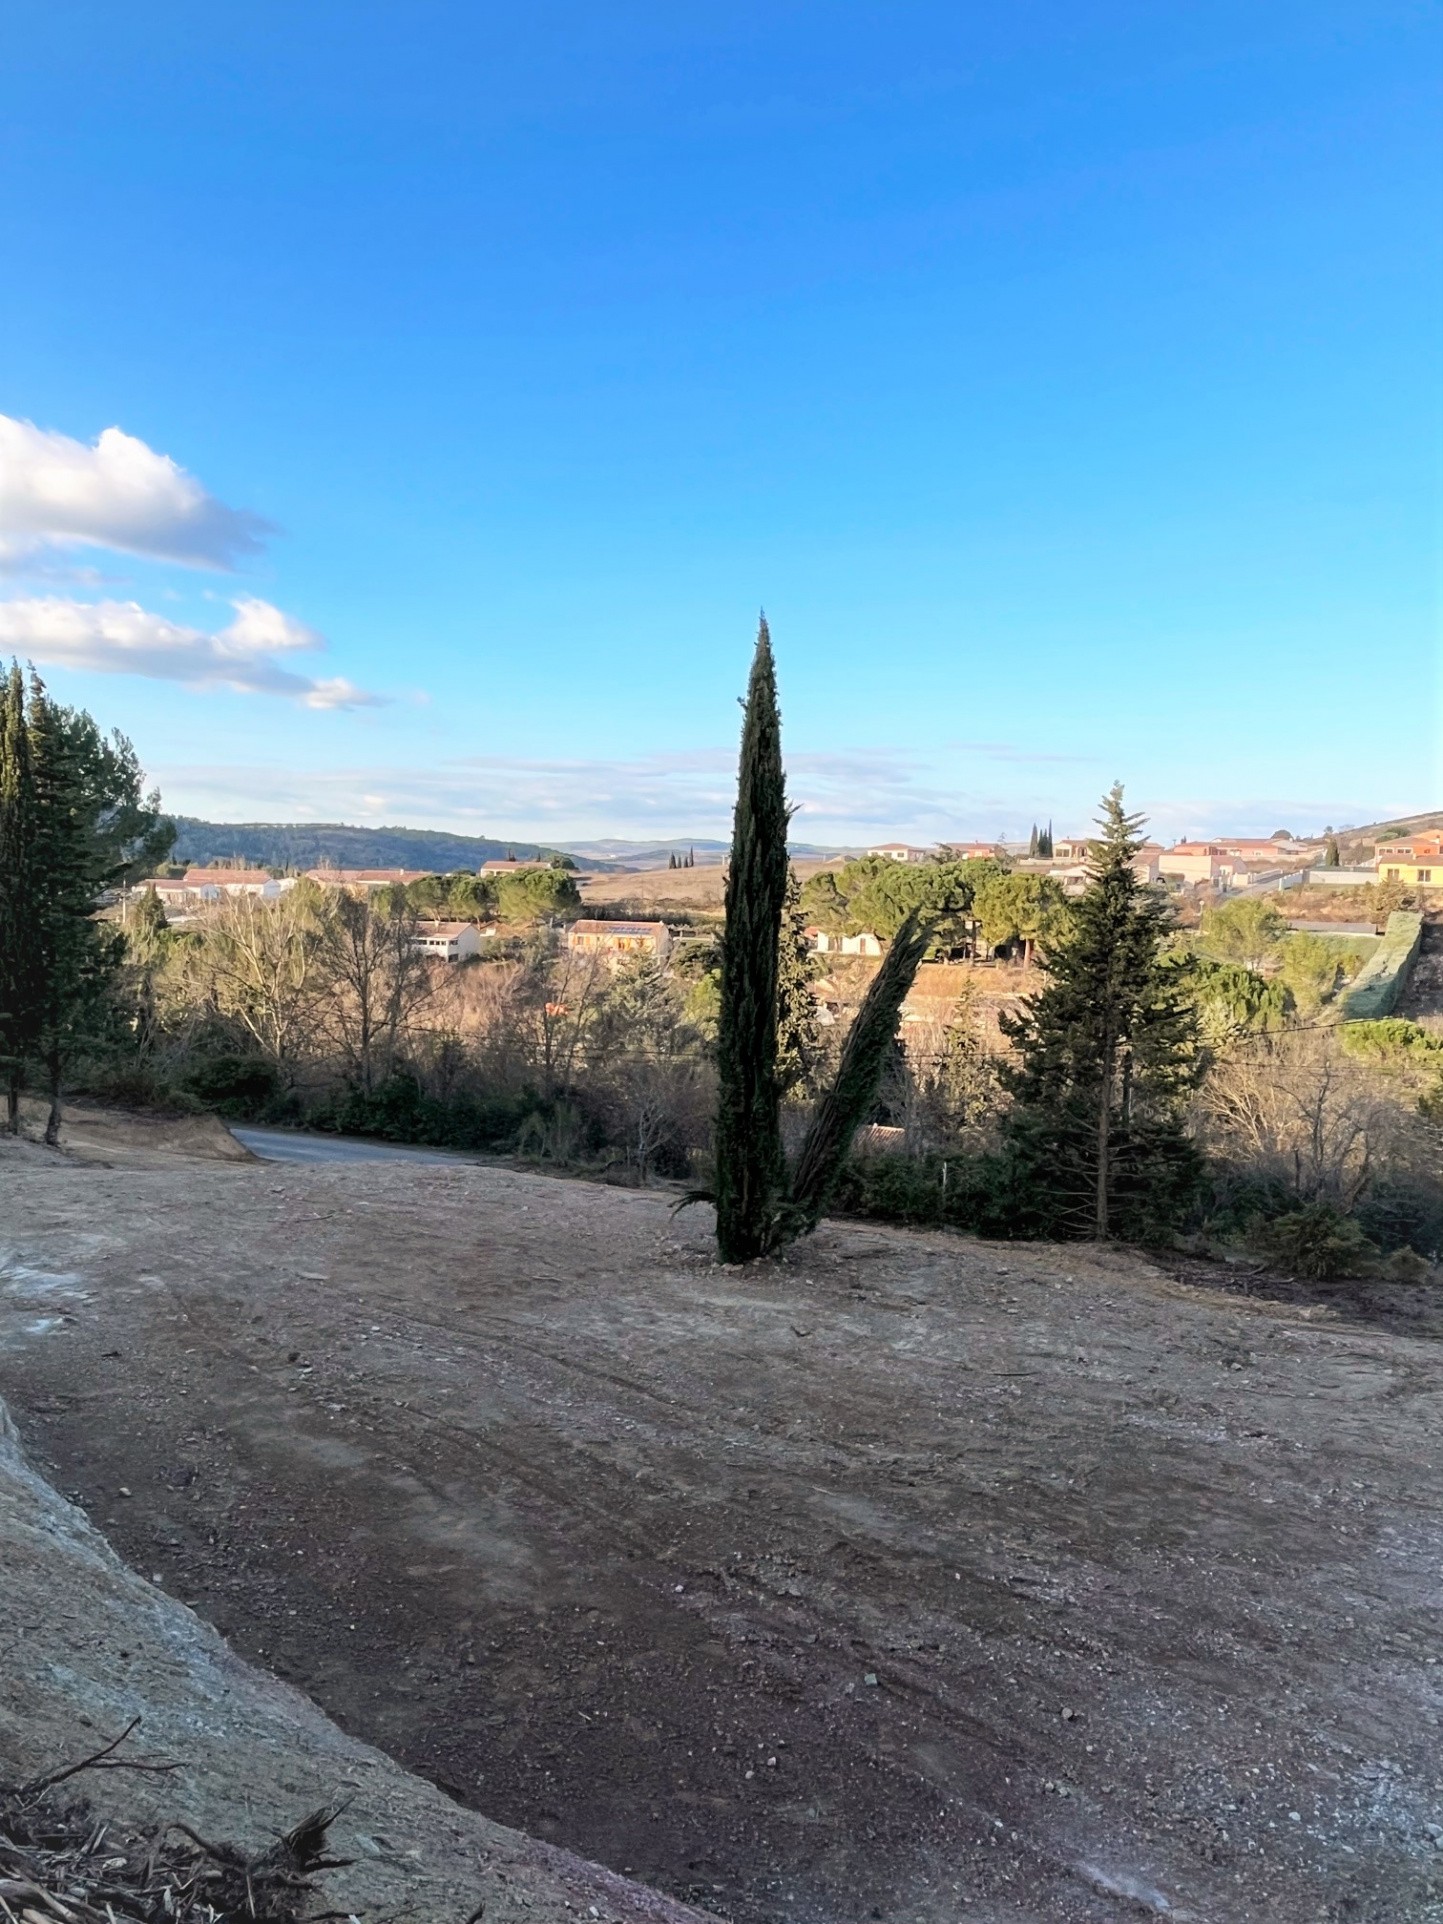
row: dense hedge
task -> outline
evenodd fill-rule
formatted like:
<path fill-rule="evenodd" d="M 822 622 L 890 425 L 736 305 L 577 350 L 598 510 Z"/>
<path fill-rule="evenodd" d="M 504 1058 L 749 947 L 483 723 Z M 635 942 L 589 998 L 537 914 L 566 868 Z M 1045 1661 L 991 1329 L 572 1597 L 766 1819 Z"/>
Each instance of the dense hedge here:
<path fill-rule="evenodd" d="M 1378 947 L 1340 1000 L 1343 1021 L 1375 1020 L 1392 1015 L 1421 944 L 1422 918 L 1420 913 L 1399 911 L 1389 915 L 1384 934 Z"/>

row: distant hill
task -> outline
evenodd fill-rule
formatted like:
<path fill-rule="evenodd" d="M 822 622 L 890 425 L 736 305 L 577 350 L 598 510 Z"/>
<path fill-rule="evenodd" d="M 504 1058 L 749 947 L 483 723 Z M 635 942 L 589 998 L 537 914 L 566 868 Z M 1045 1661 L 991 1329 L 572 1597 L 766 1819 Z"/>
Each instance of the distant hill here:
<path fill-rule="evenodd" d="M 174 860 L 199 865 L 226 862 L 238 856 L 245 864 L 304 869 L 324 864 L 360 868 L 398 867 L 435 872 L 476 870 L 483 862 L 507 858 L 533 859 L 568 853 L 538 844 L 400 827 L 373 828 L 324 823 L 216 823 L 178 815 Z M 605 871 L 617 865 L 601 861 L 582 861 L 581 866 Z"/>
<path fill-rule="evenodd" d="M 646 871 L 666 867 L 671 854 L 684 858 L 693 853 L 698 867 L 720 864 L 728 857 L 730 842 L 714 839 L 678 837 L 648 842 L 609 838 L 570 844 L 571 853 L 581 862 L 599 867 Z M 832 845 L 827 846 L 791 843 L 788 850 L 794 858 L 825 860 L 837 856 L 861 853 L 858 849 Z"/>
<path fill-rule="evenodd" d="M 1417 835 L 1435 833 L 1443 829 L 1443 809 L 1394 818 L 1381 822 L 1340 828 L 1337 833 L 1344 861 L 1370 859 L 1373 849 L 1379 842 L 1404 840 Z"/>

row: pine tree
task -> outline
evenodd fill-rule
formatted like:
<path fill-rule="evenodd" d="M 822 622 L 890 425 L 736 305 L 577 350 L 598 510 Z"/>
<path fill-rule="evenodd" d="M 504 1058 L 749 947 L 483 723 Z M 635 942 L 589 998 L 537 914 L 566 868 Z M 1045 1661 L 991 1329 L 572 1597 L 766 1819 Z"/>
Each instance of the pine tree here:
<path fill-rule="evenodd" d="M 1329 833 L 1325 847 L 1324 866 L 1330 868 L 1337 868 L 1341 866 L 1341 855 L 1339 843 L 1336 834 Z"/>
<path fill-rule="evenodd" d="M 40 941 L 42 876 L 37 849 L 38 812 L 24 678 L 18 663 L 13 661 L 5 682 L 0 717 L 0 1036 L 7 1101 L 6 1127 L 11 1134 L 18 1132 L 20 1095 L 39 1031 L 43 970 Z"/>
<path fill-rule="evenodd" d="M 1047 827 L 1039 839 L 1039 855 L 1048 859 L 1052 858 L 1054 854 L 1053 825 L 1050 819 Z"/>
<path fill-rule="evenodd" d="M 52 1102 L 46 1140 L 57 1139 L 62 1079 L 72 1055 L 95 1039 L 105 1019 L 108 991 L 123 950 L 123 937 L 94 920 L 94 908 L 103 888 L 136 868 L 151 868 L 174 841 L 174 827 L 159 814 L 158 797 L 141 796 L 141 773 L 131 745 L 118 735 L 104 739 L 89 714 L 54 705 L 33 671 L 28 694 L 18 664 L 13 664 L 0 699 L 0 1037 L 10 1130 L 18 1130 L 19 1097 L 29 1066 L 43 1064 Z"/>
<path fill-rule="evenodd" d="M 1038 858 L 1040 851 L 1040 840 L 1038 826 L 1034 821 L 1031 829 L 1028 848 L 1028 859 Z"/>
<path fill-rule="evenodd" d="M 786 841 L 788 824 L 774 665 L 765 617 L 761 618 L 745 709 L 730 865 L 726 885 L 717 1052 L 719 1086 L 715 1141 L 717 1236 L 723 1262 L 749 1261 L 773 1246 L 784 1173 L 777 1075 L 777 988 L 779 937 L 789 875 Z"/>
<path fill-rule="evenodd" d="M 779 1090 L 783 1098 L 804 1093 L 819 1059 L 821 1046 L 816 1003 L 811 984 L 811 953 L 806 934 L 806 920 L 802 911 L 800 886 L 794 873 L 789 873 L 779 948 L 777 999 L 777 1074 Z"/>
<path fill-rule="evenodd" d="M 1119 784 L 1104 798 L 1100 841 L 1094 845 L 1089 886 L 1040 960 L 1047 984 L 1000 1024 L 1015 1047 L 1016 1059 L 1003 1073 L 1016 1104 L 1005 1126 L 1012 1167 L 1035 1226 L 1105 1239 L 1115 1233 L 1144 1234 L 1183 1207 L 1197 1181 L 1198 1158 L 1181 1133 L 1180 1099 L 1198 1075 L 1195 1015 L 1185 993 L 1185 971 L 1161 959 L 1170 917 L 1164 898 L 1140 882 L 1131 864 L 1142 843 L 1140 817 L 1127 816 Z"/>
<path fill-rule="evenodd" d="M 68 717 L 49 700 L 38 677 L 32 676 L 28 721 L 37 803 L 37 856 L 43 880 L 39 930 L 43 966 L 36 1052 L 43 1065 L 50 1104 L 44 1140 L 52 1145 L 58 1141 L 64 1073 L 75 1052 L 97 1037 L 103 1025 L 108 988 L 123 954 L 123 937 L 93 919 L 97 898 L 107 878 L 106 852 L 97 833 L 96 812 L 87 791 L 82 753 L 83 731 L 67 726 Z"/>

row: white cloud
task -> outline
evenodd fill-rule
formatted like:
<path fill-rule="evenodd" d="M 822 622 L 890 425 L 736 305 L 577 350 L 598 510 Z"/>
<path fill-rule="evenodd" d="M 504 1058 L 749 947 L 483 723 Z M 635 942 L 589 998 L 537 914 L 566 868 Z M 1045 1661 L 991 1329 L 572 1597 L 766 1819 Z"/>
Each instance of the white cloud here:
<path fill-rule="evenodd" d="M 160 771 L 169 803 L 187 812 L 225 819 L 345 820 L 372 823 L 397 823 L 554 841 L 607 835 L 728 835 L 735 793 L 736 749 L 720 748 L 610 760 L 586 758 L 460 757 L 418 767 L 300 770 L 269 767 L 175 766 Z M 797 810 L 792 834 L 799 841 L 856 843 L 903 833 L 917 842 L 986 831 L 990 824 L 1011 823 L 1015 808 L 996 791 L 968 790 L 919 757 L 883 750 L 788 755 L 788 792 Z"/>
<path fill-rule="evenodd" d="M 326 647 L 321 635 L 267 602 L 249 596 L 235 599 L 233 622 L 213 634 L 165 618 L 132 601 L 83 602 L 58 595 L 0 602 L 0 650 L 10 650 L 42 663 L 95 672 L 133 674 L 203 689 L 221 688 L 287 697 L 313 709 L 343 709 L 377 705 L 383 698 L 362 691 L 343 678 L 313 679 L 281 665 L 281 657 Z"/>
<path fill-rule="evenodd" d="M 329 821 L 406 825 L 565 844 L 607 835 L 635 838 L 729 835 L 735 788 L 735 747 L 626 759 L 474 757 L 411 766 L 304 769 L 256 765 L 173 765 L 156 770 L 169 807 L 216 820 Z M 1054 816 L 1059 834 L 1089 826 L 1106 780 L 1094 769 L 1071 776 L 1066 789 L 1042 793 L 1005 772 L 998 787 L 981 786 L 993 777 L 960 757 L 942 762 L 887 750 L 788 755 L 788 793 L 800 806 L 792 831 L 797 842 L 862 845 L 898 836 L 919 843 L 966 837 L 1026 836 L 1031 822 Z M 1331 823 L 1383 818 L 1388 810 L 1381 804 L 1313 798 L 1286 802 L 1205 800 L 1149 808 L 1154 832 L 1170 840 L 1184 827 L 1194 833 L 1266 833 L 1283 824 L 1303 831 Z M 995 761 L 1022 760 L 995 752 L 1006 745 L 990 744 Z"/>
<path fill-rule="evenodd" d="M 25 566 L 50 548 L 91 545 L 193 566 L 229 569 L 259 552 L 272 528 L 259 516 L 223 505 L 178 464 L 117 427 L 106 428 L 92 445 L 0 414 L 0 566 Z"/>

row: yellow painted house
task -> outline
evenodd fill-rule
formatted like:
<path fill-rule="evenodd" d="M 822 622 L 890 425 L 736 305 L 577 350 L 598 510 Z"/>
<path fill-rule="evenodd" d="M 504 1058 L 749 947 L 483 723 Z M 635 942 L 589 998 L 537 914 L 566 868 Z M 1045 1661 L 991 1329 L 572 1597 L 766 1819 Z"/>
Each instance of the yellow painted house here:
<path fill-rule="evenodd" d="M 1397 881 L 1409 886 L 1443 888 L 1443 837 L 1437 836 L 1413 837 L 1410 841 L 1379 845 L 1374 859 L 1378 881 Z"/>

